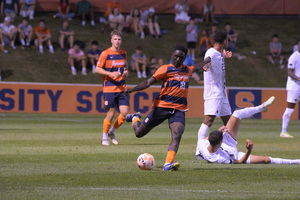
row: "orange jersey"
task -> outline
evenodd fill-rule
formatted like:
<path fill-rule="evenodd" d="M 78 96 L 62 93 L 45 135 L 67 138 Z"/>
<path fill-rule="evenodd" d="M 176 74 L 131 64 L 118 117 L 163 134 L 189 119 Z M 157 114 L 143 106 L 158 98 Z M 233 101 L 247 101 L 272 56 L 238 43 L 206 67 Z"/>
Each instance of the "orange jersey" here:
<path fill-rule="evenodd" d="M 101 53 L 100 57 L 97 63 L 97 67 L 103 68 L 103 69 L 107 71 L 114 72 L 118 71 L 121 73 L 123 73 L 125 69 L 126 65 L 127 58 L 127 54 L 125 50 L 120 49 L 119 52 L 115 52 L 110 48 Z M 102 75 L 103 87 L 103 92 L 106 93 L 112 93 L 123 92 L 126 88 L 126 86 L 124 76 L 119 76 L 121 77 L 117 78 L 105 75 Z"/>
<path fill-rule="evenodd" d="M 200 43 L 200 47 L 208 45 L 206 48 L 208 49 L 214 46 L 214 42 L 215 43 L 213 39 L 209 37 L 205 36 L 203 36 L 202 38 L 201 36 Z M 208 41 L 207 43 L 206 45 L 206 41 Z"/>
<path fill-rule="evenodd" d="M 108 7 L 111 11 L 112 13 L 113 11 L 113 10 L 116 6 L 119 10 L 120 13 L 122 10 L 122 8 L 119 2 L 114 3 L 114 1 L 111 1 L 107 3 L 107 11 L 106 9 L 105 16 L 107 16 L 108 18 L 109 14 Z"/>
<path fill-rule="evenodd" d="M 50 33 L 50 30 L 47 28 L 46 28 L 43 30 L 42 31 L 38 25 L 37 27 L 35 27 L 34 31 L 36 32 L 34 33 L 48 34 Z"/>
<path fill-rule="evenodd" d="M 158 98 L 153 101 L 153 107 L 173 108 L 174 109 L 185 111 L 187 110 L 187 101 L 189 82 L 189 77 L 192 75 L 194 68 L 193 66 L 189 66 L 183 65 L 178 68 L 172 64 L 168 64 L 162 66 L 157 70 L 153 76 L 157 81 L 162 81 L 162 86 L 160 94 Z"/>

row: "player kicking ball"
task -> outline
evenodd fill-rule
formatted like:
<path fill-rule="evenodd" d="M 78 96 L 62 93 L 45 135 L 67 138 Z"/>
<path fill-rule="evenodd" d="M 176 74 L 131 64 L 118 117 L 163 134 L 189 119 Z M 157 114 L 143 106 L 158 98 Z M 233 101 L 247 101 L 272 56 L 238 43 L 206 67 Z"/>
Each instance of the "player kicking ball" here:
<path fill-rule="evenodd" d="M 201 63 L 197 64 L 195 66 L 187 66 L 183 64 L 188 50 L 182 46 L 176 46 L 172 56 L 172 63 L 160 67 L 150 79 L 139 84 L 135 88 L 125 90 L 125 94 L 143 90 L 149 87 L 158 81 L 162 82 L 162 87 L 159 97 L 153 101 L 153 109 L 144 120 L 143 122 L 140 121 L 141 115 L 140 113 L 131 114 L 126 117 L 126 122 L 132 122 L 132 124 L 136 137 L 140 138 L 144 136 L 157 126 L 167 119 L 169 123 L 169 127 L 171 131 L 171 136 L 172 140 L 169 146 L 167 156 L 162 170 L 169 171 L 177 171 L 181 165 L 177 162 L 174 162 L 176 154 L 178 150 L 181 138 L 185 128 L 185 113 L 187 110 L 187 99 L 189 83 L 189 78 L 192 74 L 194 70 L 203 70 L 203 66 L 211 60 L 208 58 Z"/>
<path fill-rule="evenodd" d="M 266 156 L 256 156 L 251 154 L 253 148 L 253 144 L 251 140 L 246 140 L 246 153 L 238 152 L 236 145 L 237 145 L 238 130 L 240 125 L 241 119 L 246 118 L 255 114 L 263 111 L 267 111 L 268 107 L 272 105 L 275 101 L 275 97 L 271 97 L 265 102 L 259 106 L 254 107 L 250 107 L 235 111 L 230 118 L 226 126 L 221 127 L 218 131 L 212 131 L 207 138 L 206 135 L 202 135 L 202 139 L 200 141 L 197 149 L 197 153 L 195 157 L 198 159 L 204 159 L 211 163 L 234 164 L 250 163 L 253 164 L 299 164 L 300 160 L 285 159 L 268 157 Z"/>

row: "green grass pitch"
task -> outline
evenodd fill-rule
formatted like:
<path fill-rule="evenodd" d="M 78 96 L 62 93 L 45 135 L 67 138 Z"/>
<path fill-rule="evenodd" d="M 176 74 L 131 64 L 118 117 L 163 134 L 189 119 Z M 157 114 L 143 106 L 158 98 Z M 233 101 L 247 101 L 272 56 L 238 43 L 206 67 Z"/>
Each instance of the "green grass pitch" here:
<path fill-rule="evenodd" d="M 166 172 L 161 170 L 170 140 L 170 134 L 167 123 L 163 123 L 143 138 L 139 139 L 135 137 L 130 123 L 125 123 L 117 132 L 118 146 L 111 145 L 107 147 L 101 145 L 101 135 L 103 116 L 28 114 L 6 114 L 2 113 L 0 119 L 0 199 L 158 199 L 300 199 L 300 165 L 231 165 L 211 164 L 194 159 L 198 129 L 202 119 L 188 118 L 186 124 L 186 128 L 176 160 L 182 164 L 178 172 Z M 300 145 L 299 120 L 290 122 L 289 132 L 294 135 L 294 139 L 279 138 L 281 120 L 261 120 L 245 119 L 241 124 L 238 149 L 245 150 L 244 141 L 248 138 L 254 142 L 253 154 L 296 159 L 300 157 Z M 156 165 L 152 171 L 141 171 L 136 164 L 136 160 L 139 155 L 146 152 L 150 153 L 155 157 Z M 211 130 L 218 128 L 222 124 L 218 118 Z"/>

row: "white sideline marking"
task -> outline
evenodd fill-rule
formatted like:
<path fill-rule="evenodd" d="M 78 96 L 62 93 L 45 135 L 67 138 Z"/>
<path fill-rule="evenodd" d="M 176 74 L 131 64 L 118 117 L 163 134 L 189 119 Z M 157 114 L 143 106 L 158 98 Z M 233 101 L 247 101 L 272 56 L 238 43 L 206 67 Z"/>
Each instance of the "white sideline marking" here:
<path fill-rule="evenodd" d="M 174 192 L 203 193 L 254 193 L 265 194 L 263 193 L 272 194 L 300 194 L 300 192 L 294 192 L 274 191 L 247 191 L 239 190 L 241 191 L 225 190 L 190 190 L 170 189 L 161 189 L 141 188 L 117 188 L 119 187 L 108 188 L 102 187 L 104 188 L 94 187 L 0 187 L 0 189 L 19 189 L 23 190 L 27 189 L 42 190 L 82 190 L 103 191 L 151 191 L 149 192 L 156 191 Z"/>

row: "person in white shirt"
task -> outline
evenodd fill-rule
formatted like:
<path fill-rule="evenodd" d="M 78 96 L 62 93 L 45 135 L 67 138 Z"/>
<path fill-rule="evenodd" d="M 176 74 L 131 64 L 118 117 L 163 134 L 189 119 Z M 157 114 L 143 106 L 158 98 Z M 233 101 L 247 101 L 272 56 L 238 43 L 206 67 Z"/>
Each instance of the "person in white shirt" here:
<path fill-rule="evenodd" d="M 224 58 L 229 58 L 232 56 L 232 52 L 226 51 L 225 50 L 228 40 L 226 32 L 217 32 L 214 37 L 215 43 L 213 48 L 208 49 L 206 53 L 204 59 L 211 57 L 211 62 L 206 65 L 207 71 L 203 72 L 204 74 L 204 120 L 199 129 L 198 134 L 198 144 L 200 139 L 203 135 L 207 135 L 210 126 L 213 124 L 215 117 L 221 117 L 224 125 L 226 125 L 231 115 L 231 108 L 228 100 L 225 83 L 225 62 Z"/>
<path fill-rule="evenodd" d="M 300 38 L 297 43 L 298 49 L 298 51 L 295 51 L 290 57 L 288 61 L 288 77 L 286 86 L 287 94 L 287 107 L 282 117 L 282 130 L 280 136 L 280 137 L 289 138 L 293 138 L 293 136 L 288 133 L 287 130 L 291 115 L 294 111 L 295 106 L 298 100 L 299 102 L 300 98 L 300 51 L 299 53 L 300 45 Z"/>
<path fill-rule="evenodd" d="M 273 104 L 275 100 L 274 95 L 265 102 L 259 106 L 254 107 L 250 107 L 235 111 L 229 120 L 226 126 L 221 127 L 218 131 L 214 131 L 210 133 L 208 137 L 201 139 L 198 146 L 196 156 L 194 156 L 198 159 L 203 159 L 211 163 L 232 164 L 240 164 L 244 163 L 251 164 L 259 164 L 257 163 L 266 164 L 300 164 L 300 159 L 289 159 L 275 158 L 264 156 L 256 156 L 251 154 L 253 148 L 253 144 L 251 140 L 246 139 L 246 149 L 247 149 L 245 153 L 238 151 L 236 145 L 237 145 L 238 129 L 242 119 L 263 111 L 267 111 L 269 106 Z"/>
<path fill-rule="evenodd" d="M 15 44 L 16 37 L 18 29 L 13 25 L 11 23 L 11 17 L 7 16 L 8 17 L 5 17 L 4 21 L 5 22 L 0 24 L 0 39 L 2 43 L 3 46 L 10 44 L 11 45 L 12 49 L 16 49 Z"/>
<path fill-rule="evenodd" d="M 175 22 L 179 24 L 185 24 L 189 22 L 190 18 L 190 16 L 188 16 L 189 7 L 188 2 L 188 0 L 181 0 L 175 5 L 174 10 L 175 8 Z"/>

